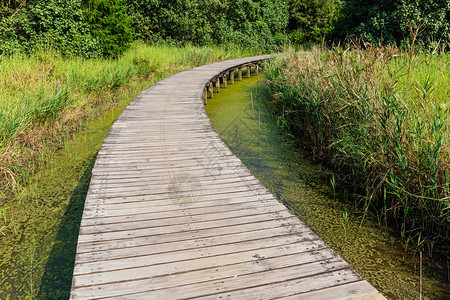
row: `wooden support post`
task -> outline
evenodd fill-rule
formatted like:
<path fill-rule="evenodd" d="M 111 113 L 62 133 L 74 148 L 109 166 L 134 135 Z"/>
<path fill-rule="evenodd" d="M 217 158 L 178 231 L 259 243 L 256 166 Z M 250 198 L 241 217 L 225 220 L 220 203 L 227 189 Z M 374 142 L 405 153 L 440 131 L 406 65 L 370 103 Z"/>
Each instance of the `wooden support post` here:
<path fill-rule="evenodd" d="M 247 76 L 245 77 L 250 78 L 251 74 L 251 65 L 250 65 L 248 66 L 247 67 L 247 75 L 246 73 Z"/>
<path fill-rule="evenodd" d="M 232 84 L 233 86 L 234 82 L 235 70 L 234 69 L 229 73 L 230 75 L 230 84 Z"/>
<path fill-rule="evenodd" d="M 227 88 L 227 75 L 226 72 L 223 76 L 223 88 Z"/>
<path fill-rule="evenodd" d="M 259 69 L 259 65 L 257 64 L 255 64 L 255 73 L 258 77 Z"/>
<path fill-rule="evenodd" d="M 208 86 L 208 96 L 209 98 L 213 98 L 213 86 L 211 81 Z"/>
<path fill-rule="evenodd" d="M 242 81 L 242 67 L 239 67 L 238 70 L 238 81 Z"/>
<path fill-rule="evenodd" d="M 207 88 L 205 85 L 205 88 L 204 88 L 202 97 L 204 105 L 207 105 L 207 100 L 208 96 L 207 92 Z"/>
<path fill-rule="evenodd" d="M 215 82 L 216 88 L 216 93 L 220 93 L 220 77 L 217 77 Z"/>

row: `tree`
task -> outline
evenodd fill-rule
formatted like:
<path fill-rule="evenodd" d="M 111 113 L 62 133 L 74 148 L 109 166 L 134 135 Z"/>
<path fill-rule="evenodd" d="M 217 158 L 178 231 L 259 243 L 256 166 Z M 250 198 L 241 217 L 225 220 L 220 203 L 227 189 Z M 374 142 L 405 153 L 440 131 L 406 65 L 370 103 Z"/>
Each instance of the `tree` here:
<path fill-rule="evenodd" d="M 109 56 L 114 57 L 122 53 L 126 50 L 133 37 L 133 31 L 131 27 L 131 22 L 126 13 L 125 0 L 92 0 L 89 4 L 89 22 L 91 26 L 92 35 L 99 40 L 102 54 L 105 56 Z"/>

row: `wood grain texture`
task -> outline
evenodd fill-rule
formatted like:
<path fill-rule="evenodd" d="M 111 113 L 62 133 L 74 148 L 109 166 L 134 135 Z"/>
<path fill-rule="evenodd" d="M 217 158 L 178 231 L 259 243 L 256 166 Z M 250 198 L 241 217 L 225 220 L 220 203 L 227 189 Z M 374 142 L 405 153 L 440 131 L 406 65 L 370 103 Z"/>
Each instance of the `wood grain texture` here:
<path fill-rule="evenodd" d="M 112 127 L 98 154 L 86 201 L 80 228 L 71 294 L 71 299 L 302 299 L 384 299 L 380 294 L 273 196 L 229 150 L 214 130 L 203 107 L 206 96 L 212 97 L 214 81 L 219 92 L 221 78 L 225 88 L 228 73 L 232 85 L 236 68 L 238 80 L 242 80 L 242 69 L 259 64 L 269 56 L 260 56 L 226 61 L 200 67 L 177 74 L 161 81 L 144 91 L 129 104 Z"/>

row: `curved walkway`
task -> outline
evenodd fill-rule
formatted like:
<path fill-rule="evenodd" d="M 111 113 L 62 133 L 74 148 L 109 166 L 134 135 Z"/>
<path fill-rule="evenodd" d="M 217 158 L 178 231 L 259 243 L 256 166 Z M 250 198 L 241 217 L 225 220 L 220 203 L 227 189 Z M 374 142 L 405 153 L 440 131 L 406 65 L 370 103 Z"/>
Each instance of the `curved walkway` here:
<path fill-rule="evenodd" d="M 71 299 L 113 298 L 142 299 L 349 299 L 384 299 L 381 295 L 272 195 L 228 149 L 214 130 L 203 107 L 204 88 L 238 67 L 260 62 L 269 57 L 262 56 L 226 61 L 200 67 L 174 75 L 150 87 L 130 103 L 112 127 L 98 155 L 85 205 L 79 236 L 71 295 Z"/>

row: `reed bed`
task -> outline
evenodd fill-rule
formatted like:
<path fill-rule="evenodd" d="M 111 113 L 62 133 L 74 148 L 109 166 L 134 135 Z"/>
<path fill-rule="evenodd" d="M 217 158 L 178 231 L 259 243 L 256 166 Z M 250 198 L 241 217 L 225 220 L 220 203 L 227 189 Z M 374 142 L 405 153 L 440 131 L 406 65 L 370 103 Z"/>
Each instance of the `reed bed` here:
<path fill-rule="evenodd" d="M 53 50 L 41 50 L 32 55 L 19 54 L 10 56 L 0 56 L 0 205 L 10 198 L 31 181 L 31 177 L 39 167 L 43 166 L 56 150 L 63 147 L 72 133 L 85 127 L 88 123 L 108 110 L 122 106 L 151 84 L 178 72 L 216 61 L 252 55 L 250 52 L 224 46 L 195 47 L 191 46 L 180 47 L 160 45 L 151 46 L 137 42 L 119 59 L 84 59 L 76 57 L 63 57 Z"/>
<path fill-rule="evenodd" d="M 341 189 L 352 194 L 356 204 L 363 209 L 363 218 L 370 215 L 374 216 L 381 222 L 394 224 L 399 230 L 406 244 L 431 255 L 438 253 L 448 257 L 450 253 L 449 243 L 450 213 L 449 189 L 450 151 L 449 147 L 450 55 L 443 52 L 427 53 L 414 52 L 414 47 L 404 52 L 394 47 L 370 47 L 364 49 L 358 47 L 325 49 L 318 46 L 309 51 L 296 51 L 288 50 L 282 55 L 271 60 L 266 71 L 267 84 L 273 99 L 279 106 L 278 124 L 287 130 L 311 151 L 315 159 L 325 162 L 333 173 L 333 177 Z"/>

